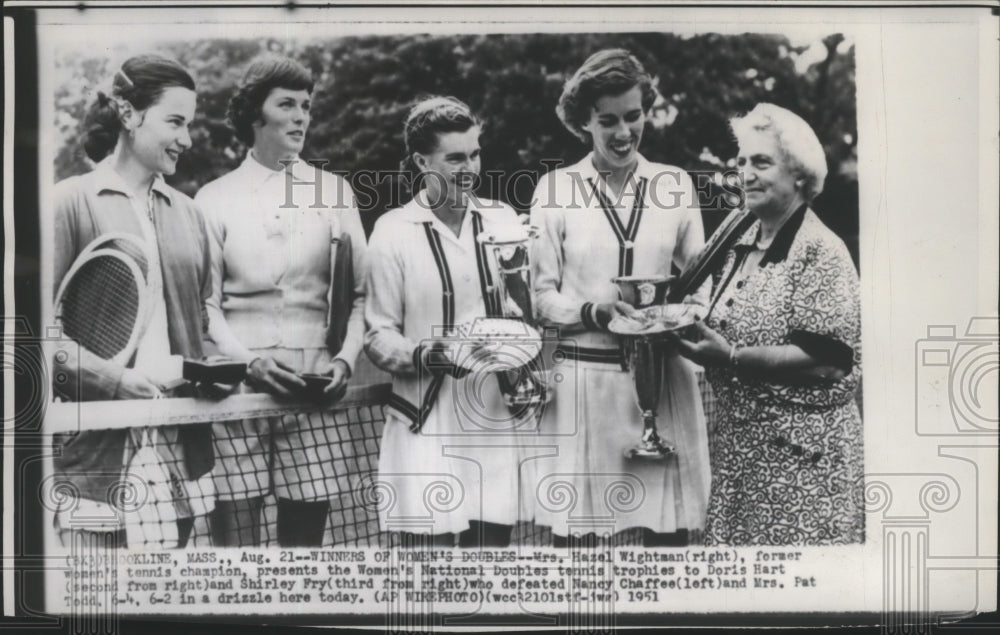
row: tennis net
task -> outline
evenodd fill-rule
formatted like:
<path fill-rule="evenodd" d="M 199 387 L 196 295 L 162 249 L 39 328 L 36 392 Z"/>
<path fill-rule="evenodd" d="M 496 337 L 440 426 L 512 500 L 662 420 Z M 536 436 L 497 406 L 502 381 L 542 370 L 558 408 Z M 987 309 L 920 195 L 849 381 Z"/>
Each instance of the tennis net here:
<path fill-rule="evenodd" d="M 385 420 L 383 410 L 392 390 L 388 383 L 352 387 L 335 406 L 321 407 L 314 403 L 279 401 L 265 394 L 233 394 L 220 400 L 202 398 L 52 403 L 46 415 L 46 432 L 52 433 L 57 466 L 43 498 L 53 513 L 53 523 L 64 547 L 81 530 L 107 533 L 109 545 L 148 548 L 288 545 L 278 522 L 279 498 L 318 503 L 323 522 L 311 546 L 387 547 L 399 542 L 398 534 L 379 531 L 379 505 L 384 502 L 377 486 L 379 445 Z M 186 479 L 187 456 L 181 430 L 194 426 L 210 427 L 216 468 L 199 479 Z M 80 468 L 94 449 L 109 443 L 121 443 L 125 472 L 114 474 Z M 258 498 L 260 506 L 235 513 L 222 534 L 210 513 L 219 501 Z M 553 536 L 548 528 L 529 522 L 517 524 L 511 542 L 522 545 L 549 546 Z M 707 417 L 711 427 L 716 403 L 702 375 L 698 373 Z M 616 545 L 641 544 L 641 532 L 627 531 L 615 536 Z M 291 432 L 299 440 L 290 451 L 280 440 Z M 316 514 L 316 504 L 293 509 L 307 514 Z"/>

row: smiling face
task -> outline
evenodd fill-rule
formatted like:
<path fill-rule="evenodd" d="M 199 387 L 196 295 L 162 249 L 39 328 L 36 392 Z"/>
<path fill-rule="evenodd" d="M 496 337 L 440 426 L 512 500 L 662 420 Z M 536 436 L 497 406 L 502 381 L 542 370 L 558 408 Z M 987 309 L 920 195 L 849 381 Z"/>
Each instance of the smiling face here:
<path fill-rule="evenodd" d="M 426 189 L 431 201 L 441 201 L 462 202 L 469 192 L 474 189 L 481 166 L 481 150 L 479 140 L 482 131 L 479 126 L 473 126 L 463 132 L 441 133 L 437 135 L 437 144 L 434 150 L 428 154 L 414 153 L 414 161 L 425 176 Z"/>
<path fill-rule="evenodd" d="M 797 176 L 782 152 L 773 133 L 765 131 L 750 130 L 740 137 L 737 163 L 743 174 L 747 207 L 758 216 L 780 216 L 793 206 L 797 206 L 802 200 L 801 187 L 797 182 Z"/>
<path fill-rule="evenodd" d="M 637 85 L 622 94 L 604 96 L 597 99 L 591 112 L 591 118 L 581 127 L 591 135 L 595 166 L 600 171 L 614 171 L 633 167 L 637 159 L 638 146 L 641 140 L 646 119 L 642 104 L 642 89 Z"/>
<path fill-rule="evenodd" d="M 123 117 L 123 124 L 130 132 L 131 153 L 149 172 L 167 175 L 174 174 L 179 155 L 191 146 L 189 126 L 194 117 L 196 102 L 195 92 L 183 87 L 171 87 L 164 90 L 156 102 L 144 111 L 139 112 L 129 109 Z"/>
<path fill-rule="evenodd" d="M 297 156 L 302 150 L 304 144 L 306 131 L 310 122 L 311 95 L 307 90 L 292 90 L 284 88 L 273 88 L 262 103 L 260 119 L 253 124 L 254 136 L 254 149 L 265 156 L 292 157 Z"/>

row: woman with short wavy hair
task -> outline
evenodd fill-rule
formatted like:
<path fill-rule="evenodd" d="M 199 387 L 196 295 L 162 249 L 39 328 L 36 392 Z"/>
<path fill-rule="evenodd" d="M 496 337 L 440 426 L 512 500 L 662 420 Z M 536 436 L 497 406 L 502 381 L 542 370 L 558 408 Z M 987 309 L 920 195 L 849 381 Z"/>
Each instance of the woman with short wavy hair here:
<path fill-rule="evenodd" d="M 728 253 L 706 322 L 700 325 L 697 341 L 677 340 L 681 353 L 705 367 L 721 412 L 712 438 L 712 483 L 706 537 L 710 544 L 745 545 L 821 545 L 854 543 L 864 541 L 862 428 L 855 395 L 861 377 L 859 277 L 844 242 L 822 223 L 809 205 L 822 189 L 827 170 L 823 148 L 810 126 L 795 113 L 766 102 L 730 122 L 739 146 L 738 164 L 744 173 L 747 208 L 758 218 Z"/>
<path fill-rule="evenodd" d="M 240 167 L 201 188 L 196 198 L 205 213 L 211 239 L 214 288 L 208 303 L 211 336 L 223 354 L 248 363 L 248 385 L 254 390 L 279 396 L 304 398 L 305 384 L 300 374 L 322 374 L 329 378 L 323 393 L 330 404 L 344 394 L 362 344 L 363 326 L 365 236 L 350 186 L 339 177 L 307 164 L 300 157 L 309 126 L 314 84 L 310 71 L 289 57 L 266 56 L 251 62 L 229 103 L 228 115 L 237 136 L 250 148 Z M 319 546 L 323 539 L 332 498 L 347 492 L 343 452 L 330 415 L 315 414 L 215 424 L 214 428 L 220 456 L 216 477 L 219 498 L 213 518 L 213 534 L 216 545 L 251 546 L 259 544 L 263 498 L 272 488 L 277 498 L 277 536 L 280 546 Z M 339 347 L 329 347 L 327 337 L 334 294 L 335 249 L 346 249 L 341 236 L 349 236 L 353 258 L 352 305 L 332 308 L 350 313 L 346 335 Z"/>
<path fill-rule="evenodd" d="M 693 366 L 675 354 L 667 355 L 658 420 L 662 432 L 676 444 L 676 454 L 664 460 L 626 459 L 625 453 L 642 435 L 643 426 L 635 402 L 633 380 L 623 366 L 618 339 L 607 327 L 622 309 L 612 277 L 670 275 L 672 267 L 686 268 L 704 245 L 700 210 L 690 176 L 679 167 L 650 162 L 638 152 L 648 113 L 657 96 L 653 79 L 636 57 L 621 48 L 595 52 L 566 82 L 556 111 L 565 126 L 591 149 L 577 164 L 545 174 L 536 186 L 531 222 L 543 229 L 534 252 L 536 302 L 540 320 L 559 329 L 562 340 L 573 342 L 559 351 L 567 359 L 539 427 L 541 439 L 558 447 L 557 456 L 534 461 L 540 482 L 530 491 L 535 498 L 537 522 L 552 526 L 557 547 L 570 544 L 576 536 L 642 528 L 645 546 L 686 545 L 703 527 L 708 488 L 708 462 L 705 420 Z M 574 504 L 568 508 L 558 500 L 567 491 L 574 492 Z M 708 285 L 690 300 L 707 301 Z"/>
<path fill-rule="evenodd" d="M 477 198 L 473 192 L 481 169 L 480 121 L 466 104 L 453 97 L 429 97 L 412 106 L 404 122 L 405 172 L 416 171 L 414 199 L 380 217 L 371 236 L 365 350 L 375 365 L 393 375 L 393 389 L 387 407 L 379 460 L 379 483 L 385 504 L 379 508 L 381 529 L 400 531 L 406 545 L 425 542 L 441 546 L 508 546 L 514 524 L 522 517 L 519 490 L 520 451 L 511 437 L 523 433 L 529 421 L 508 411 L 494 377 L 474 369 L 490 362 L 490 353 L 481 341 L 460 338 L 457 329 L 480 318 L 497 317 L 490 309 L 497 301 L 486 262 L 485 246 L 476 239 L 482 232 L 521 228 L 514 210 L 501 202 Z"/>

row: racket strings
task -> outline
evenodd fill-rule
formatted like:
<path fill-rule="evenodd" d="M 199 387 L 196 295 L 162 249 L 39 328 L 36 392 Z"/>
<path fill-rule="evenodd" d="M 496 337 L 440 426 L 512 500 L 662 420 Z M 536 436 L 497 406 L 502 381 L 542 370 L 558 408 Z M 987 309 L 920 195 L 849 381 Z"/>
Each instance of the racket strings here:
<path fill-rule="evenodd" d="M 150 274 L 150 264 L 148 261 L 149 252 L 135 241 L 116 238 L 108 241 L 100 246 L 103 248 L 110 248 L 120 252 L 131 259 L 139 267 L 144 279 L 148 278 Z"/>
<path fill-rule="evenodd" d="M 65 292 L 62 305 L 61 319 L 65 332 L 85 348 L 105 359 L 110 359 L 126 348 L 138 321 L 140 308 L 140 293 L 139 284 L 128 265 L 120 259 L 112 256 L 98 256 L 83 265 L 70 282 Z"/>

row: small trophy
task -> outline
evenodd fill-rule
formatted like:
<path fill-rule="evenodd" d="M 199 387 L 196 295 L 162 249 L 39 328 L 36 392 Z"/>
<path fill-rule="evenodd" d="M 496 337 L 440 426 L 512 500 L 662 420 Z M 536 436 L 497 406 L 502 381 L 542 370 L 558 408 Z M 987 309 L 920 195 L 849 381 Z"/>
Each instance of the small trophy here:
<path fill-rule="evenodd" d="M 529 258 L 529 242 L 538 235 L 538 229 L 532 226 L 513 224 L 480 233 L 476 238 L 485 248 L 487 263 L 494 281 L 494 287 L 488 290 L 497 303 L 496 312 L 500 318 L 521 321 L 529 327 L 529 331 L 537 334 L 532 301 L 531 268 Z M 535 407 L 545 403 L 547 396 L 546 386 L 535 373 L 536 360 L 532 359 L 516 368 L 496 372 L 507 408 L 521 410 L 527 407 Z"/>
<path fill-rule="evenodd" d="M 667 333 L 663 330 L 648 333 L 612 331 L 618 335 L 623 357 L 632 377 L 637 405 L 643 419 L 643 432 L 639 444 L 626 450 L 625 455 L 628 459 L 638 458 L 660 460 L 675 452 L 674 446 L 659 436 L 656 425 L 656 412 L 659 402 L 663 376 L 664 353 L 667 346 Z M 664 305 L 669 286 L 674 278 L 665 276 L 621 276 L 612 280 L 618 287 L 620 300 L 638 310 Z"/>

